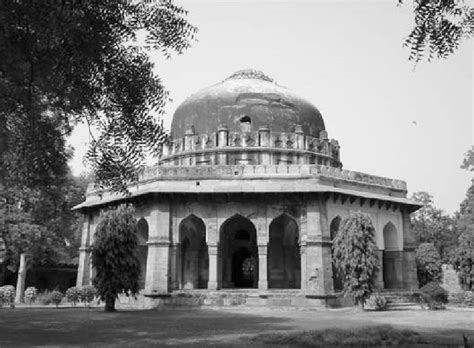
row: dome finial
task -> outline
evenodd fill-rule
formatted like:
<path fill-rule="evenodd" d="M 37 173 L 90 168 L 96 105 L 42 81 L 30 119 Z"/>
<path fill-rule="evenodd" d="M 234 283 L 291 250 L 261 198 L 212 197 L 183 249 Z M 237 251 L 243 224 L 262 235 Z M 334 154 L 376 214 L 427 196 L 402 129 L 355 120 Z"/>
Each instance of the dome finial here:
<path fill-rule="evenodd" d="M 260 70 L 250 69 L 244 69 L 235 72 L 224 80 L 225 81 L 233 79 L 259 79 L 270 82 L 274 83 L 276 81 L 261 71 Z"/>

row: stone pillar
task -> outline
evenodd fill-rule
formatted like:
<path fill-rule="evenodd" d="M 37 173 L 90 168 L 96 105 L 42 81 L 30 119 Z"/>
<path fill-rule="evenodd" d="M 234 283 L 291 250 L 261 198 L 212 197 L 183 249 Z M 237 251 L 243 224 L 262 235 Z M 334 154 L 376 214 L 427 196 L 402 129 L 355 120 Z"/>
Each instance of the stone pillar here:
<path fill-rule="evenodd" d="M 258 133 L 258 146 L 263 147 L 269 147 L 270 145 L 270 131 L 268 127 L 263 126 L 259 128 Z M 261 156 L 260 160 L 260 164 L 267 164 L 265 165 L 271 164 L 271 160 L 270 155 L 267 151 L 265 151 L 259 155 Z"/>
<path fill-rule="evenodd" d="M 407 290 L 416 290 L 419 288 L 418 284 L 416 267 L 415 254 L 416 245 L 413 233 L 411 227 L 410 214 L 405 208 L 402 211 L 403 239 L 403 255 L 402 260 L 403 288 Z"/>
<path fill-rule="evenodd" d="M 220 125 L 217 132 L 217 147 L 221 148 L 229 146 L 228 145 L 228 129 L 227 125 Z M 227 165 L 227 154 L 225 153 L 220 153 L 218 156 L 218 164 L 225 165 Z"/>
<path fill-rule="evenodd" d="M 173 244 L 170 248 L 170 266 L 171 280 L 170 289 L 174 290 L 178 289 L 177 266 L 178 268 L 177 259 L 178 250 L 178 246 L 177 244 Z"/>
<path fill-rule="evenodd" d="M 177 242 L 176 249 L 176 269 L 175 269 L 177 285 L 177 289 L 181 289 L 183 288 L 183 284 L 182 267 L 183 267 L 182 262 L 182 251 L 181 244 Z"/>
<path fill-rule="evenodd" d="M 383 269 L 383 257 L 384 251 L 379 249 L 380 250 L 376 250 L 379 261 L 379 269 L 376 275 L 375 283 L 376 289 L 381 290 L 385 289 L 384 288 Z"/>
<path fill-rule="evenodd" d="M 258 289 L 261 290 L 267 290 L 268 288 L 267 273 L 267 244 L 262 244 L 264 245 L 258 245 L 258 257 L 259 261 L 258 266 L 259 273 L 258 284 Z"/>
<path fill-rule="evenodd" d="M 305 139 L 303 130 L 301 125 L 297 125 L 295 128 L 296 138 L 296 148 L 299 149 L 305 150 Z"/>
<path fill-rule="evenodd" d="M 301 269 L 301 282 L 300 286 L 302 290 L 306 290 L 307 288 L 307 265 L 306 254 L 307 256 L 306 249 L 306 243 L 300 245 L 300 254 L 301 266 L 300 271 Z"/>
<path fill-rule="evenodd" d="M 90 268 L 90 238 L 92 218 L 91 216 L 85 215 L 82 227 L 81 240 L 81 245 L 79 249 L 79 258 L 78 273 L 76 282 L 76 286 L 81 287 L 81 286 L 90 284 L 91 279 Z"/>
<path fill-rule="evenodd" d="M 16 290 L 15 303 L 24 303 L 24 298 L 25 284 L 27 268 L 27 256 L 25 253 L 21 253 L 20 256 L 20 263 L 18 273 Z"/>
<path fill-rule="evenodd" d="M 218 286 L 218 281 L 217 283 L 218 275 L 218 246 L 216 245 L 208 245 L 209 263 L 209 272 L 208 289 L 211 290 L 217 290 Z"/>
<path fill-rule="evenodd" d="M 326 209 L 324 201 L 319 202 L 315 200 L 309 200 L 307 206 L 307 236 L 305 252 L 306 256 L 306 272 L 307 290 L 311 292 L 322 294 L 328 294 L 333 292 L 332 272 L 331 251 L 331 243 L 329 235 L 329 227 L 327 223 Z"/>
<path fill-rule="evenodd" d="M 170 242 L 169 238 L 170 228 L 170 212 L 169 203 L 165 202 L 154 203 L 150 216 L 149 233 L 149 239 L 147 243 L 148 247 L 148 253 L 146 279 L 145 288 L 148 293 L 165 293 L 169 291 L 169 251 Z"/>

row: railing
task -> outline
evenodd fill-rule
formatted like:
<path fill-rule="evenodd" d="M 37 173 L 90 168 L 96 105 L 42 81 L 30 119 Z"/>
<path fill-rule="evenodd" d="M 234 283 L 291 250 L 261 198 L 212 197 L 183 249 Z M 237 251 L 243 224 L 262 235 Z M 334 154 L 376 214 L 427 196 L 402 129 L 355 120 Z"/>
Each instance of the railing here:
<path fill-rule="evenodd" d="M 222 126 L 218 131 L 210 134 L 196 134 L 191 130 L 187 131 L 185 137 L 172 140 L 163 146 L 162 155 L 159 162 L 166 162 L 171 160 L 184 154 L 215 151 L 225 151 L 225 149 L 239 148 L 243 149 L 247 148 L 256 149 L 288 150 L 305 151 L 332 158 L 335 162 L 339 162 L 340 156 L 340 147 L 338 141 L 333 139 L 328 139 L 327 132 L 322 130 L 319 138 L 304 135 L 302 131 L 301 127 L 297 127 L 294 133 L 271 132 L 268 128 L 262 127 L 258 131 L 248 132 L 229 132 L 226 126 Z"/>

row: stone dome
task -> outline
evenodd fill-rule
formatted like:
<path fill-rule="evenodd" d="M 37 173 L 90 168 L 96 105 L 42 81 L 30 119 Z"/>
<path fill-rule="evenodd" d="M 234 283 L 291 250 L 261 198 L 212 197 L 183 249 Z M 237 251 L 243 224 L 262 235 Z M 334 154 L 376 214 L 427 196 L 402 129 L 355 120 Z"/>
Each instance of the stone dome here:
<path fill-rule="evenodd" d="M 268 127 L 275 132 L 294 132 L 297 125 L 301 126 L 304 134 L 309 136 L 318 137 L 321 131 L 325 129 L 324 121 L 318 109 L 310 103 L 296 95 L 288 89 L 275 83 L 274 80 L 259 71 L 251 70 L 242 70 L 235 73 L 223 81 L 212 86 L 202 89 L 185 100 L 175 111 L 171 126 L 171 137 L 175 139 L 183 137 L 188 129 L 194 128 L 195 134 L 210 134 L 214 132 L 222 125 L 227 126 L 229 131 L 240 132 L 243 123 L 250 124 L 250 130 L 256 131 L 261 127 Z"/>

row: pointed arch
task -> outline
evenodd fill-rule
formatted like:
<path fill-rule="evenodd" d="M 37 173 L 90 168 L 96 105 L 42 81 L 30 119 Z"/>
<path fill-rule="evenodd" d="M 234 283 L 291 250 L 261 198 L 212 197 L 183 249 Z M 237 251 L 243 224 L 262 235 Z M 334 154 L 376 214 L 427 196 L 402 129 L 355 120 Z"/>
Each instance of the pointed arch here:
<path fill-rule="evenodd" d="M 219 233 L 219 270 L 220 268 L 219 281 L 222 288 L 256 288 L 258 284 L 258 260 L 257 235 L 255 226 L 250 219 L 239 214 L 235 214 L 224 222 L 221 226 Z"/>
<path fill-rule="evenodd" d="M 206 242 L 206 226 L 203 220 L 195 215 L 191 214 L 181 221 L 179 225 L 179 229 L 180 255 L 179 260 L 181 273 L 179 278 L 180 288 L 187 289 L 206 289 L 209 277 L 209 263 L 208 248 Z"/>
<path fill-rule="evenodd" d="M 138 220 L 137 225 L 138 252 L 138 254 L 140 265 L 140 269 L 139 288 L 144 290 L 145 286 L 147 266 L 148 250 L 148 246 L 147 244 L 149 236 L 149 229 L 148 222 L 143 217 Z"/>
<path fill-rule="evenodd" d="M 269 288 L 279 288 L 296 289 L 301 288 L 301 260 L 299 243 L 300 239 L 298 226 L 295 220 L 285 213 L 275 218 L 270 224 L 269 229 L 269 237 L 267 263 L 267 276 Z"/>
<path fill-rule="evenodd" d="M 383 262 L 383 274 L 384 288 L 389 289 L 395 289 L 400 287 L 397 275 L 400 273 L 397 269 L 398 247 L 398 233 L 396 228 L 394 224 L 390 221 L 384 226 L 383 231 L 383 243 L 384 247 L 382 264 Z"/>

